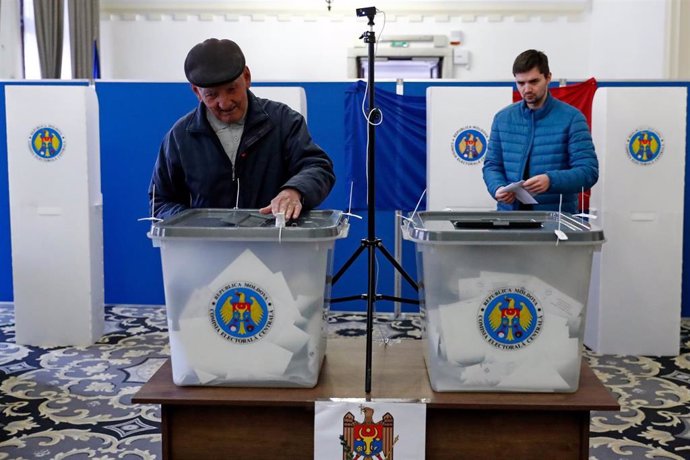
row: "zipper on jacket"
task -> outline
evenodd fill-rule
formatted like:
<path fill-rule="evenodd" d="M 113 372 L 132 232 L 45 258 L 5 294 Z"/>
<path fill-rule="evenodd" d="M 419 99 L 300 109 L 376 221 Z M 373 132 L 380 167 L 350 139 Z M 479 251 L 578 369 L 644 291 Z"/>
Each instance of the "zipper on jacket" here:
<path fill-rule="evenodd" d="M 525 150 L 525 157 L 521 173 L 522 173 L 521 177 L 523 180 L 528 172 L 529 162 L 534 139 L 535 131 L 535 115 L 534 110 L 530 110 L 530 135 L 528 144 Z"/>
<path fill-rule="evenodd" d="M 236 168 L 237 158 L 236 158 L 234 163 L 232 163 L 232 180 L 236 185 L 236 192 L 235 209 L 239 209 L 239 202 L 240 186 L 239 181 L 236 174 Z"/>

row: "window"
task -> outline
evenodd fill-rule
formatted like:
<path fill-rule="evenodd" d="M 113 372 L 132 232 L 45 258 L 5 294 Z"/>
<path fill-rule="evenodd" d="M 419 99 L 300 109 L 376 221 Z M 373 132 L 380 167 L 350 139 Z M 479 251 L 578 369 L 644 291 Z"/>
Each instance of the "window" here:
<path fill-rule="evenodd" d="M 31 0 L 22 0 L 23 29 L 24 69 L 24 79 L 41 79 L 40 63 L 38 49 L 33 1 Z M 68 19 L 67 1 L 65 4 L 63 34 L 63 44 L 61 70 L 61 79 L 70 79 L 72 74 L 71 67 L 71 57 L 69 33 L 65 33 L 68 29 L 67 23 Z"/>

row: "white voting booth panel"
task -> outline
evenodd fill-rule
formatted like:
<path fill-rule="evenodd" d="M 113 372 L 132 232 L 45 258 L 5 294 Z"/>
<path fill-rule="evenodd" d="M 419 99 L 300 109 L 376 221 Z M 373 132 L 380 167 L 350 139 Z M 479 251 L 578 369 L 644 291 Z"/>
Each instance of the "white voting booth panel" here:
<path fill-rule="evenodd" d="M 512 102 L 512 89 L 508 87 L 429 87 L 427 91 L 427 210 L 453 209 L 478 210 L 495 210 L 496 203 L 487 190 L 482 177 L 483 159 L 486 153 L 492 120 L 495 113 Z M 470 151 L 469 141 L 474 142 L 474 151 Z"/>
<path fill-rule="evenodd" d="M 679 349 L 681 295 L 686 117 L 686 88 L 655 87 L 651 88 L 600 88 L 596 94 L 593 107 L 593 135 L 600 164 L 599 182 L 593 189 L 591 206 L 599 210 L 598 224 L 605 229 L 607 241 L 600 254 L 595 254 L 584 343 L 598 353 L 638 355 L 678 355 Z M 640 149 L 643 141 L 648 141 L 646 153 Z M 636 162 L 629 153 L 636 150 L 639 156 Z"/>
<path fill-rule="evenodd" d="M 300 113 L 306 120 L 307 116 L 307 109 L 306 94 L 304 88 L 300 87 L 276 87 L 252 86 L 251 91 L 257 96 L 261 98 L 271 99 L 271 100 L 284 103 L 294 110 Z"/>
<path fill-rule="evenodd" d="M 7 85 L 5 89 L 13 281 L 16 328 L 16 343 L 49 346 L 83 345 L 92 344 L 102 336 L 104 325 L 102 202 L 100 182 L 99 121 L 97 96 L 93 87 L 71 86 Z"/>

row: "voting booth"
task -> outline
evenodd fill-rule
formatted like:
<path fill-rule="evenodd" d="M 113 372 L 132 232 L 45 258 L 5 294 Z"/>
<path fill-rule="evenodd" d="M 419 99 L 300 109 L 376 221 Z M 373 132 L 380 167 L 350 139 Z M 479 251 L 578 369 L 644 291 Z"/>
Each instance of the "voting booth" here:
<path fill-rule="evenodd" d="M 427 210 L 455 209 L 474 210 L 492 210 L 496 208 L 496 202 L 486 189 L 482 174 L 482 169 L 487 149 L 493 115 L 501 109 L 512 103 L 512 87 L 428 87 L 427 92 Z"/>
<path fill-rule="evenodd" d="M 294 110 L 298 112 L 307 120 L 307 108 L 306 93 L 303 87 L 282 87 L 260 86 L 253 85 L 250 90 L 258 97 L 269 99 L 275 101 L 284 103 Z"/>
<path fill-rule="evenodd" d="M 578 389 L 581 364 L 581 351 L 593 253 L 604 243 L 603 231 L 593 227 L 582 219 L 566 214 L 530 211 L 510 212 L 473 212 L 430 211 L 417 214 L 404 228 L 404 237 L 416 243 L 421 286 L 420 295 L 425 322 L 425 359 L 431 386 L 436 391 L 487 391 L 574 392 Z"/>
<path fill-rule="evenodd" d="M 330 294 L 334 241 L 347 235 L 348 223 L 340 211 L 311 211 L 285 227 L 276 227 L 273 215 L 261 215 L 255 210 L 190 209 L 153 225 L 149 235 L 161 252 L 172 365 L 173 381 L 178 385 L 260 386 L 275 387 L 312 387 L 316 385 L 326 347 L 326 316 Z"/>
<path fill-rule="evenodd" d="M 93 86 L 43 85 L 6 85 L 5 90 L 6 109 L 13 285 L 17 343 L 38 346 L 90 345 L 101 337 L 104 329 L 102 206 L 100 179 L 99 120 L 97 95 Z"/>
<path fill-rule="evenodd" d="M 681 301 L 687 92 L 686 87 L 648 87 L 626 88 L 606 87 L 597 90 L 593 107 L 593 136 L 600 165 L 599 181 L 592 189 L 591 207 L 597 210 L 599 225 L 606 227 L 608 242 L 595 259 L 585 344 L 598 353 L 610 354 L 674 356 L 678 354 L 681 316 Z"/>

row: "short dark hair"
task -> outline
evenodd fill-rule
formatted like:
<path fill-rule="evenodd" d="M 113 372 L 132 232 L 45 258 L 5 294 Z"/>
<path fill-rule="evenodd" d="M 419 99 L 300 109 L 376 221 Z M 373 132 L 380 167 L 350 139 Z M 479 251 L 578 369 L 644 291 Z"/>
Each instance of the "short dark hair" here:
<path fill-rule="evenodd" d="M 548 76 L 550 72 L 548 61 L 548 57 L 541 51 L 531 49 L 523 52 L 516 57 L 513 66 L 513 74 L 529 72 L 531 70 L 536 67 L 542 75 Z"/>

